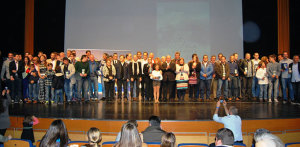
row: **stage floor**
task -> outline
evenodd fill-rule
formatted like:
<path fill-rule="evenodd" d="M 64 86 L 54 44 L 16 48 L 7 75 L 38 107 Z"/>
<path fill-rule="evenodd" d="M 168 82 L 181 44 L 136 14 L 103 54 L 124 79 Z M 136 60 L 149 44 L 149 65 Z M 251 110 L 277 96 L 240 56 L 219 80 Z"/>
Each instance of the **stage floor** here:
<path fill-rule="evenodd" d="M 147 120 L 152 115 L 158 115 L 163 120 L 185 120 L 198 121 L 211 120 L 215 110 L 216 102 L 186 102 L 182 103 L 174 102 L 155 104 L 152 102 L 116 102 L 118 101 L 110 102 L 100 101 L 99 103 L 67 104 L 56 105 L 34 104 L 12 104 L 10 107 L 9 112 L 11 116 L 22 116 L 25 114 L 32 114 L 41 118 L 54 118 L 77 119 L 104 120 L 127 120 L 131 119 L 142 120 Z M 246 120 L 259 119 L 273 119 L 296 118 L 300 118 L 300 106 L 296 105 L 277 103 L 279 104 L 271 103 L 245 102 L 233 102 L 228 104 L 228 106 L 236 106 L 239 110 L 239 114 L 241 118 Z M 222 106 L 219 114 L 224 115 L 224 110 Z"/>

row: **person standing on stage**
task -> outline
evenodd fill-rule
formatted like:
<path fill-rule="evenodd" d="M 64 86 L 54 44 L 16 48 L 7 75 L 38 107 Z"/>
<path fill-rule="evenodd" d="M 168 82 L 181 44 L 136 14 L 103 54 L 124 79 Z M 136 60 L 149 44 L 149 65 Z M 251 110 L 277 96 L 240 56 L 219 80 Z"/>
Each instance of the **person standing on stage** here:
<path fill-rule="evenodd" d="M 24 67 L 23 62 L 19 61 L 19 55 L 15 54 L 14 59 L 14 61 L 10 62 L 9 65 L 9 72 L 11 83 L 11 97 L 14 101 L 15 102 L 22 102 L 22 74 L 24 71 Z"/>
<path fill-rule="evenodd" d="M 234 55 L 231 55 L 230 57 L 230 61 L 228 62 L 230 69 L 230 74 L 229 76 L 230 80 L 228 85 L 229 89 L 228 88 L 229 92 L 228 92 L 229 97 L 229 101 L 233 100 L 237 100 L 238 98 L 238 79 L 239 81 L 238 76 L 239 76 L 238 71 L 238 66 L 234 59 L 235 59 Z"/>
<path fill-rule="evenodd" d="M 254 69 L 254 65 L 252 61 L 250 60 L 251 56 L 250 53 L 246 53 L 245 55 L 245 59 L 240 62 L 240 64 L 239 68 L 242 73 L 241 72 L 240 77 L 242 80 L 242 96 L 244 100 L 246 100 L 251 101 L 252 97 L 252 79 L 255 71 Z"/>
<path fill-rule="evenodd" d="M 71 103 L 73 92 L 73 86 L 74 86 L 76 82 L 75 75 L 75 69 L 74 65 L 69 63 L 70 62 L 68 58 L 66 57 L 63 58 L 63 63 L 64 63 L 61 67 L 61 71 L 63 72 L 64 76 L 64 89 L 68 104 L 69 103 Z"/>
<path fill-rule="evenodd" d="M 215 70 L 213 72 L 211 85 L 212 95 L 212 96 L 214 99 L 218 97 L 216 95 L 217 91 L 217 87 L 218 81 L 216 77 Z M 211 57 L 210 63 L 212 64 L 213 68 L 214 70 L 217 63 L 216 62 L 216 57 L 217 56 L 213 55 Z"/>
<path fill-rule="evenodd" d="M 141 99 L 147 101 L 145 100 L 149 100 L 150 97 L 148 96 L 146 90 L 147 92 L 146 81 L 150 79 L 148 75 L 145 75 L 144 70 L 144 65 L 148 63 L 148 52 L 144 52 L 143 54 L 143 58 L 139 61 L 141 61 L 141 66 L 142 72 L 141 77 L 142 75 L 141 88 Z M 152 60 L 151 61 L 152 63 Z"/>
<path fill-rule="evenodd" d="M 148 100 L 148 101 L 152 101 L 153 99 L 153 83 L 151 77 L 150 77 L 154 68 L 152 61 L 152 58 L 149 57 L 147 62 L 148 63 L 144 64 L 143 70 L 144 76 L 143 78 L 145 86 L 145 101 Z M 143 90 L 142 91 L 143 93 Z"/>
<path fill-rule="evenodd" d="M 160 68 L 159 64 L 155 64 L 153 65 L 154 69 L 150 75 L 151 80 L 152 78 L 153 84 L 154 94 L 153 92 L 155 103 L 159 103 L 160 90 L 161 82 L 162 78 L 163 80 L 162 74 L 162 70 L 161 72 Z"/>
<path fill-rule="evenodd" d="M 175 91 L 173 87 L 175 86 L 175 73 L 176 67 L 175 62 L 171 62 L 171 56 L 169 55 L 167 55 L 166 60 L 166 62 L 162 63 L 163 79 L 163 97 L 164 101 L 167 101 L 167 93 L 169 90 L 169 99 L 170 101 L 174 101 L 175 95 Z"/>
<path fill-rule="evenodd" d="M 128 101 L 127 92 L 128 92 L 127 87 L 127 82 L 129 82 L 128 65 L 125 61 L 125 59 L 124 55 L 120 55 L 120 62 L 116 64 L 115 63 L 116 73 L 117 84 L 118 94 L 118 100 L 121 100 L 122 98 L 122 89 L 123 87 L 124 96 L 123 94 L 124 100 Z"/>
<path fill-rule="evenodd" d="M 37 69 L 39 77 L 38 86 L 38 101 L 41 103 L 45 103 L 46 95 L 46 90 L 45 92 L 46 86 L 46 76 L 45 74 L 47 70 L 47 66 L 46 57 L 43 55 L 41 55 L 40 59 L 40 63 L 38 64 Z M 56 61 L 55 63 L 57 63 Z"/>
<path fill-rule="evenodd" d="M 128 67 L 130 79 L 130 88 L 131 100 L 138 100 L 139 94 L 139 86 L 142 79 L 141 74 L 142 73 L 141 62 L 138 61 L 138 59 L 137 55 L 134 55 L 133 57 L 133 61 L 130 63 Z M 135 94 L 136 92 L 136 97 L 132 97 L 135 95 L 133 94 L 134 88 L 134 84 L 136 85 L 136 89 Z"/>
<path fill-rule="evenodd" d="M 9 67 L 10 61 L 11 63 L 14 59 L 13 60 L 14 54 L 12 53 L 8 53 L 8 57 L 3 63 L 1 70 L 1 79 L 4 85 L 7 85 L 8 89 L 12 90 L 11 89 L 11 85 L 10 76 Z M 3 86 L 2 87 L 3 89 Z"/>
<path fill-rule="evenodd" d="M 55 72 L 56 71 L 52 70 L 52 65 L 53 67 L 52 63 L 48 63 L 47 66 L 47 71 L 45 73 L 45 88 L 46 104 L 50 103 L 49 102 L 53 103 L 54 101 L 54 89 L 52 89 L 52 85 L 54 74 L 55 76 Z"/>
<path fill-rule="evenodd" d="M 90 97 L 90 99 L 96 101 L 98 100 L 98 83 L 99 67 L 100 67 L 98 62 L 95 61 L 95 58 L 93 54 L 92 53 L 89 57 L 89 66 L 90 70 L 89 83 L 89 87 L 90 93 L 89 91 Z"/>
<path fill-rule="evenodd" d="M 283 99 L 284 99 L 283 102 L 284 104 L 287 103 L 288 99 L 286 90 L 288 87 L 289 96 L 292 103 L 293 103 L 294 99 L 294 93 L 291 81 L 291 73 L 289 73 L 289 64 L 293 63 L 293 60 L 292 60 L 288 58 L 288 54 L 289 53 L 285 52 L 283 54 L 283 59 L 279 62 L 281 65 L 281 83 Z"/>
<path fill-rule="evenodd" d="M 256 74 L 257 69 L 258 71 L 258 65 L 260 61 L 259 57 L 259 53 L 255 52 L 253 56 L 254 56 L 254 59 L 251 60 L 253 64 L 253 73 L 252 88 L 252 95 L 254 98 L 255 99 L 259 97 L 260 89 L 260 87 L 258 83 L 258 79 L 257 79 L 255 74 Z"/>
<path fill-rule="evenodd" d="M 216 109 L 215 112 L 213 116 L 213 120 L 219 123 L 225 124 L 224 125 L 224 127 L 231 130 L 233 132 L 234 136 L 234 142 L 237 143 L 243 143 L 242 129 L 241 128 L 242 126 L 242 122 L 240 116 L 238 116 L 238 109 L 234 106 L 229 107 L 229 109 L 228 110 L 226 101 L 223 101 L 219 100 L 216 105 Z M 222 102 L 223 105 L 225 110 L 226 116 L 222 117 L 220 117 L 219 118 L 218 113 Z"/>
<path fill-rule="evenodd" d="M 105 100 L 105 95 L 106 97 L 105 92 L 105 86 L 104 82 L 103 78 L 104 80 L 103 73 L 103 67 L 107 66 L 106 65 L 106 62 L 108 55 L 107 53 L 104 53 L 102 57 L 102 59 L 99 64 L 100 68 L 100 75 L 99 75 L 101 80 L 102 92 L 102 96 L 101 100 Z"/>
<path fill-rule="evenodd" d="M 278 86 L 280 71 L 280 65 L 279 63 L 275 61 L 275 57 L 274 55 L 270 55 L 269 57 L 269 61 L 270 61 L 267 65 L 267 71 L 269 79 L 268 80 L 269 83 L 268 96 L 270 104 L 272 101 L 272 94 L 274 99 L 274 100 L 277 104 L 278 100 L 277 101 L 278 93 Z M 273 91 L 274 89 L 274 93 Z"/>
<path fill-rule="evenodd" d="M 266 66 L 265 62 L 260 61 L 258 69 L 256 73 L 256 78 L 258 79 L 258 83 L 260 87 L 260 91 L 259 98 L 260 102 L 263 102 L 263 100 L 267 101 L 267 94 L 268 84 L 268 80 Z"/>
<path fill-rule="evenodd" d="M 298 104 L 299 106 L 300 104 L 300 70 L 299 55 L 294 55 L 293 60 L 293 64 L 292 62 L 289 66 L 289 71 L 291 74 L 291 82 L 293 86 L 294 94 L 294 102 Z"/>
<path fill-rule="evenodd" d="M 76 73 L 75 73 L 77 85 L 77 96 L 80 102 L 82 99 L 82 94 L 84 97 L 84 101 L 87 102 L 89 101 L 88 93 L 89 83 L 89 79 L 90 70 L 87 56 L 82 54 L 81 61 L 76 62 L 75 67 L 75 69 Z M 83 87 L 83 91 L 82 89 Z"/>
<path fill-rule="evenodd" d="M 184 99 L 186 91 L 188 87 L 189 73 L 189 68 L 188 64 L 185 64 L 184 62 L 184 58 L 180 58 L 179 62 L 178 63 L 177 65 L 176 63 L 176 79 L 175 77 L 176 81 L 177 91 L 178 101 L 184 102 Z"/>
<path fill-rule="evenodd" d="M 210 100 L 211 86 L 210 86 L 211 84 L 214 72 L 214 67 L 212 63 L 208 61 L 208 57 L 209 56 L 205 55 L 203 56 L 203 60 L 201 64 L 200 77 L 200 100 L 204 100 L 205 91 L 206 89 L 206 100 L 208 101 Z"/>
<path fill-rule="evenodd" d="M 197 54 L 193 54 L 192 56 L 192 60 L 188 63 L 189 69 L 189 95 L 190 101 L 196 101 L 199 97 L 199 91 L 200 81 L 200 77 L 201 63 L 199 61 Z"/>
<path fill-rule="evenodd" d="M 104 67 L 103 68 L 103 72 L 105 88 L 106 88 L 105 91 L 106 94 L 105 94 L 108 101 L 113 101 L 114 99 L 114 86 L 115 82 L 116 70 L 114 66 L 113 64 L 112 66 L 111 60 L 108 59 L 106 62 L 106 66 Z"/>
<path fill-rule="evenodd" d="M 222 97 L 221 96 L 222 90 L 222 86 L 224 91 L 224 93 L 223 91 L 224 95 L 224 99 L 227 100 L 228 96 L 228 81 L 232 80 L 229 77 L 230 69 L 229 65 L 226 61 L 226 57 L 224 55 L 221 59 L 221 63 L 220 64 L 216 64 L 215 67 L 216 78 L 218 79 L 217 97 L 218 98 Z"/>
<path fill-rule="evenodd" d="M 240 71 L 239 65 L 240 67 L 240 62 L 243 61 L 238 59 L 239 55 L 236 53 L 232 54 L 234 55 L 234 62 L 237 63 L 238 67 L 238 72 L 239 76 L 240 74 L 244 74 Z M 238 98 L 236 98 L 236 101 L 239 101 L 241 96 L 241 80 L 240 76 L 236 77 L 238 78 Z"/>

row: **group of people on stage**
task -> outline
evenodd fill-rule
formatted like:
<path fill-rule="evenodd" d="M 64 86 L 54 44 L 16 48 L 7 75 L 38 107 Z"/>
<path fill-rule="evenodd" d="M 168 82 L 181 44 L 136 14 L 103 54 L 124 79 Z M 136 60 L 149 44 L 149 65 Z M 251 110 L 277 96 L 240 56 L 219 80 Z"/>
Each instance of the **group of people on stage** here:
<path fill-rule="evenodd" d="M 236 52 L 227 58 L 220 52 L 217 57 L 212 55 L 209 62 L 209 55 L 204 55 L 201 57 L 196 54 L 192 54 L 192 58 L 189 62 L 180 56 L 180 52 L 176 52 L 173 60 L 170 55 L 155 58 L 154 53 L 143 52 L 137 52 L 134 56 L 130 53 L 123 55 L 119 55 L 115 52 L 113 55 L 103 54 L 103 59 L 96 61 L 95 56 L 88 50 L 84 56 L 83 54 L 80 58 L 76 56 L 76 50 L 72 51 L 68 50 L 66 56 L 64 52 L 59 53 L 53 52 L 48 60 L 44 52 L 39 52 L 37 56 L 26 53 L 24 57 L 20 54 L 9 53 L 7 59 L 3 61 L 1 73 L 2 87 L 8 89 L 12 98 L 15 103 L 23 102 L 30 103 L 57 103 L 81 101 L 96 101 L 100 100 L 98 93 L 98 78 L 102 85 L 102 99 L 113 100 L 116 96 L 118 100 L 124 99 L 126 101 L 130 98 L 134 101 L 138 101 L 140 96 L 142 101 L 153 101 L 158 104 L 161 101 L 175 101 L 176 95 L 179 101 L 183 101 L 187 90 L 188 90 L 190 101 L 211 101 L 215 98 L 224 97 L 225 100 L 232 101 L 253 101 L 258 100 L 272 102 L 277 102 L 280 94 L 283 98 L 283 103 L 291 102 L 293 104 L 300 102 L 300 67 L 298 55 L 293 56 L 293 60 L 288 58 L 288 53 L 285 52 L 281 55 L 270 55 L 269 57 L 263 56 L 260 60 L 259 53 L 254 53 L 252 60 L 249 53 L 245 53 L 245 59 L 238 59 L 239 55 Z M 115 83 L 118 89 L 115 92 Z M 198 60 L 202 57 L 202 61 Z"/>

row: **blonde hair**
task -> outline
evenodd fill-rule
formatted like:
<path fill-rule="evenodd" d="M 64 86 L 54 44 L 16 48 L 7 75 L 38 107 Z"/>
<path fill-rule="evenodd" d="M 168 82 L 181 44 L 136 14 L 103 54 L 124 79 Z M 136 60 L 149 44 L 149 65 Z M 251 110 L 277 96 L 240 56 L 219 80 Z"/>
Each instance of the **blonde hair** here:
<path fill-rule="evenodd" d="M 164 134 L 161 139 L 161 147 L 175 147 L 176 145 L 176 139 L 175 135 L 171 132 Z"/>
<path fill-rule="evenodd" d="M 87 133 L 89 144 L 91 147 L 97 147 L 100 142 L 102 141 L 102 137 L 101 132 L 98 128 L 92 127 L 92 129 L 91 127 Z"/>

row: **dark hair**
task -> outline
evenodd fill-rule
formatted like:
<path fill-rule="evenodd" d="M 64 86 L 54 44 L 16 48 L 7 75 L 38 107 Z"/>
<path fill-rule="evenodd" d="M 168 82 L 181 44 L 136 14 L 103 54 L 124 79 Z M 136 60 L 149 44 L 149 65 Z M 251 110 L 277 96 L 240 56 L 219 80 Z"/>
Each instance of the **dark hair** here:
<path fill-rule="evenodd" d="M 82 55 L 81 57 L 81 61 L 82 59 L 87 57 L 87 55 Z"/>
<path fill-rule="evenodd" d="M 175 147 L 176 145 L 176 138 L 174 134 L 170 132 L 165 134 L 164 134 L 161 139 L 161 147 Z"/>
<path fill-rule="evenodd" d="M 29 66 L 31 61 L 30 61 L 29 57 L 25 56 L 23 61 L 24 65 L 25 65 Z M 25 58 L 28 59 L 28 63 L 26 65 L 25 61 Z"/>
<path fill-rule="evenodd" d="M 40 147 L 54 147 L 56 146 L 56 142 L 59 138 L 60 141 L 60 145 L 58 146 L 62 147 L 67 146 L 69 139 L 66 127 L 62 120 L 54 120 L 51 124 L 45 135 L 43 137 L 40 143 Z"/>
<path fill-rule="evenodd" d="M 89 146 L 92 147 L 97 147 L 100 142 L 102 141 L 102 137 L 101 132 L 98 128 L 92 127 L 92 129 L 91 127 L 87 133 L 88 140 L 89 142 Z"/>
<path fill-rule="evenodd" d="M 87 50 L 86 53 L 90 52 L 91 54 L 91 51 L 89 50 Z"/>
<path fill-rule="evenodd" d="M 136 120 L 128 120 L 127 123 L 131 123 L 137 127 L 138 127 L 138 124 Z"/>
<path fill-rule="evenodd" d="M 232 146 L 234 143 L 234 136 L 233 132 L 229 129 L 225 128 L 220 128 L 222 129 L 219 129 L 216 135 L 216 140 L 221 140 L 223 146 L 224 145 L 228 145 Z"/>
<path fill-rule="evenodd" d="M 33 121 L 33 117 L 32 119 L 33 115 L 28 114 L 27 113 L 24 117 L 23 123 L 29 124 Z"/>
<path fill-rule="evenodd" d="M 152 125 L 150 126 L 160 126 L 161 120 L 158 116 L 153 116 L 155 115 L 151 116 L 149 119 L 149 123 Z"/>

